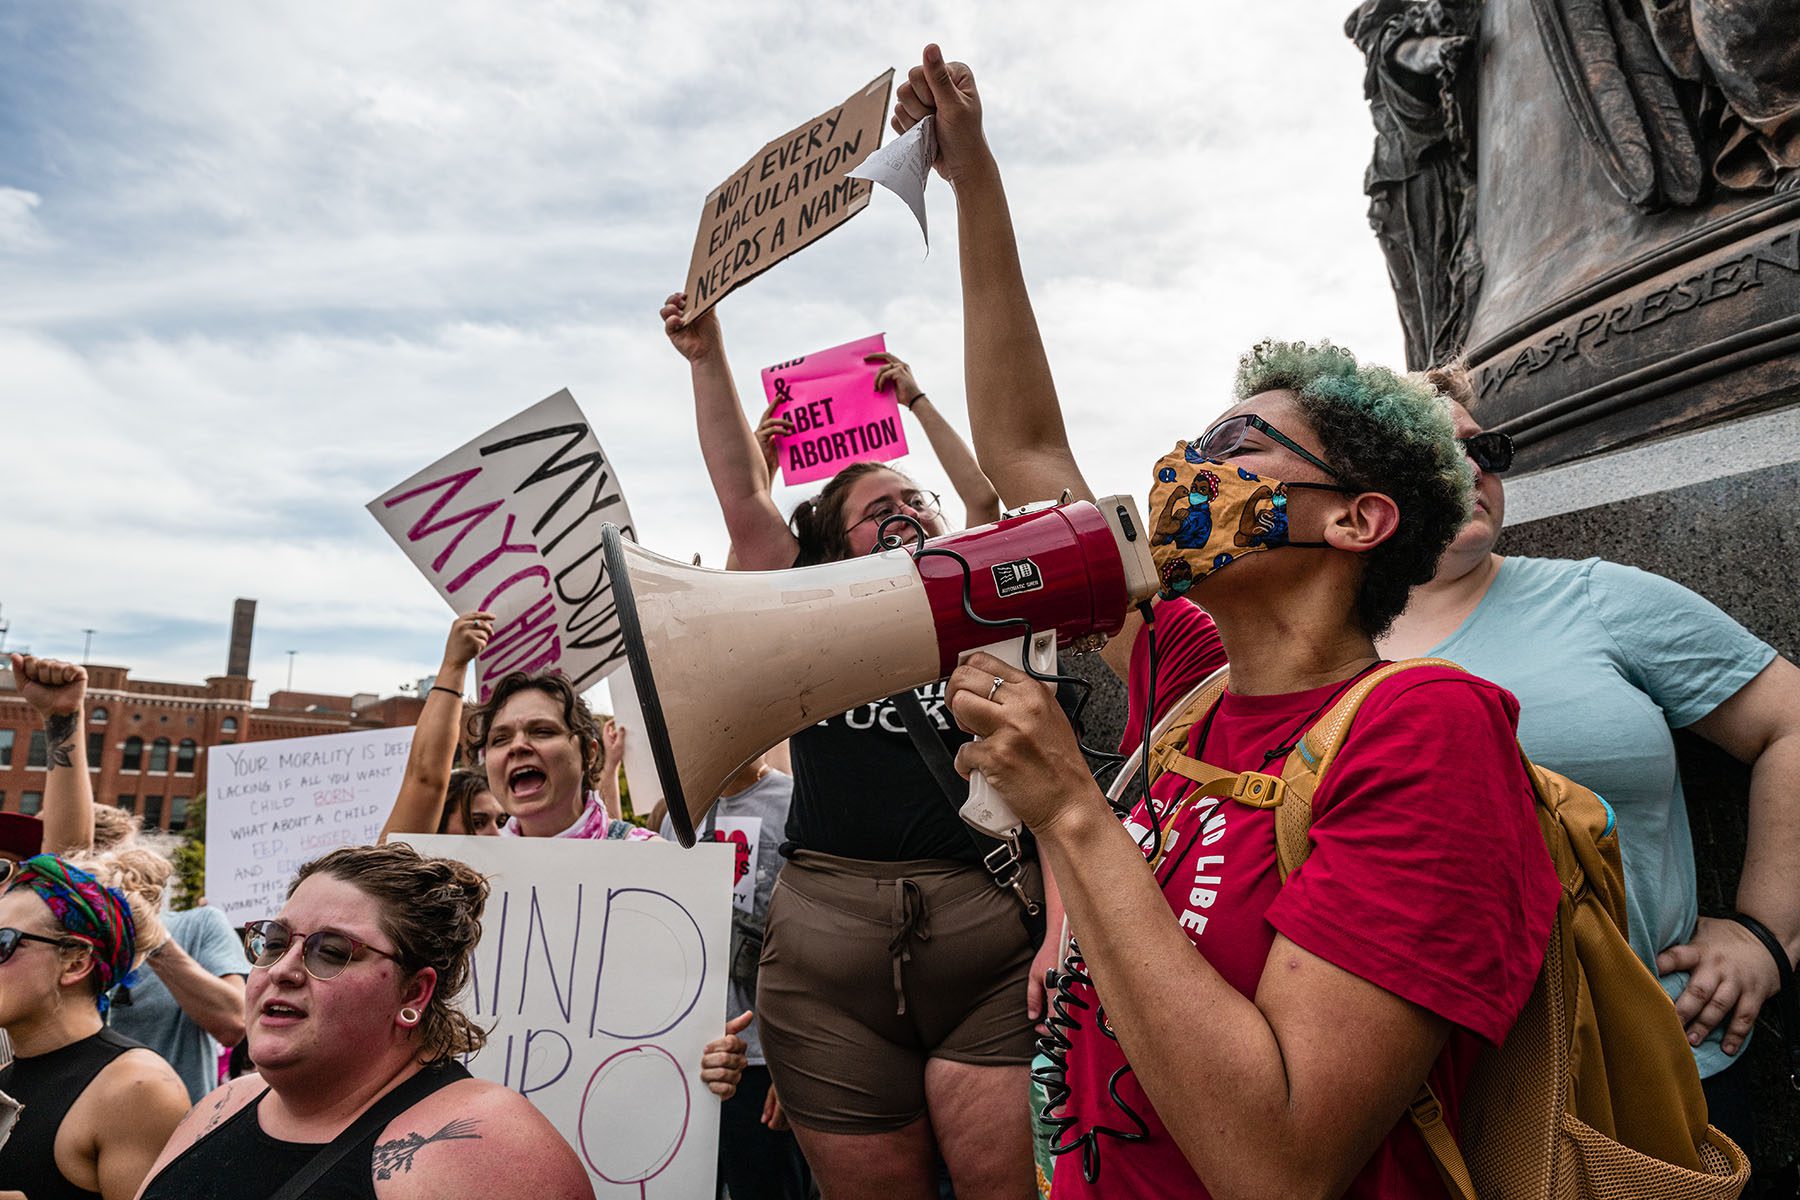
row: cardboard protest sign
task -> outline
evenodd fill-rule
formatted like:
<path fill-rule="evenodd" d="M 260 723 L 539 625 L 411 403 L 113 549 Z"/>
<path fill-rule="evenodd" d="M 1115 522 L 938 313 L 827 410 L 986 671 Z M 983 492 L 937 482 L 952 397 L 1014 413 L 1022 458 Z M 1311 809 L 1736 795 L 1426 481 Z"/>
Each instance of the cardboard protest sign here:
<path fill-rule="evenodd" d="M 684 321 L 690 322 L 737 287 L 835 229 L 866 207 L 872 194 L 871 182 L 848 178 L 845 172 L 861 164 L 881 143 L 894 73 L 891 69 L 840 104 L 769 142 L 706 197 L 685 286 L 688 299 Z"/>
<path fill-rule="evenodd" d="M 208 747 L 206 893 L 208 904 L 224 912 L 234 926 L 276 915 L 298 867 L 339 846 L 373 844 L 395 801 L 414 731 L 407 727 Z"/>
<path fill-rule="evenodd" d="M 617 611 L 601 551 L 600 526 L 610 521 L 630 535 L 633 523 L 612 467 L 570 393 L 565 389 L 506 421 L 406 480 L 366 507 L 456 612 L 489 611 L 497 617 L 492 639 L 476 663 L 477 694 L 485 701 L 495 682 L 510 671 L 558 669 L 580 692 L 598 682 L 625 659 Z"/>
<path fill-rule="evenodd" d="M 720 1101 L 699 1081 L 704 1045 L 722 1032 L 725 1019 L 732 856 L 725 847 L 705 844 L 686 851 L 671 843 L 442 836 L 406 837 L 422 853 L 459 859 L 487 875 L 491 886 L 470 981 L 459 1002 L 474 1021 L 490 1031 L 486 1046 L 466 1062 L 473 1074 L 514 1089 L 534 1103 L 582 1158 L 598 1197 L 701 1197 L 714 1193 Z"/>
<path fill-rule="evenodd" d="M 770 415 L 787 417 L 794 425 L 794 434 L 775 439 L 783 482 L 791 486 L 828 478 L 850 463 L 858 461 L 891 461 L 909 452 L 894 390 L 877 391 L 873 383 L 881 364 L 865 362 L 866 356 L 885 351 L 884 335 L 878 334 L 765 369 L 761 375 L 769 401 L 778 405 Z"/>

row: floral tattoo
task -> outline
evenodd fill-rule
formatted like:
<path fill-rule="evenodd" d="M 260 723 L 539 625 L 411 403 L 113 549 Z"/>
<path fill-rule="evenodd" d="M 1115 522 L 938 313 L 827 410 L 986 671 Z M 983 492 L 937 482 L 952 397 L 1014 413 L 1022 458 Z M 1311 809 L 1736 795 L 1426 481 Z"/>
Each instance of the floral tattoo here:
<path fill-rule="evenodd" d="M 472 1131 L 480 1122 L 473 1120 L 457 1120 L 446 1125 L 432 1135 L 424 1136 L 415 1131 L 406 1136 L 376 1145 L 371 1159 L 376 1180 L 388 1180 L 397 1172 L 410 1172 L 417 1154 L 425 1146 L 438 1141 L 478 1139 L 482 1136 Z"/>

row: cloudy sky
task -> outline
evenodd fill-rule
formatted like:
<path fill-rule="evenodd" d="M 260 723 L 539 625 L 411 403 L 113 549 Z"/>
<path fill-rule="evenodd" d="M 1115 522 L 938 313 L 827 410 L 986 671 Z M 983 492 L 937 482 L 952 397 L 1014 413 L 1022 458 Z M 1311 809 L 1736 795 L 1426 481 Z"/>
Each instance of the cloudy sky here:
<path fill-rule="evenodd" d="M 1359 183 L 1372 144 L 1357 52 L 1340 31 L 1347 0 L 900 5 L 393 0 L 377 5 L 71 2 L 0 6 L 0 594 L 9 647 L 76 658 L 91 627 L 94 661 L 129 665 L 137 677 L 192 680 L 223 671 L 232 598 L 260 601 L 253 665 L 259 699 L 287 677 L 307 691 L 387 691 L 435 668 L 450 612 L 364 510 L 366 502 L 457 445 L 561 387 L 571 388 L 617 465 L 645 546 L 718 564 L 726 541 L 696 450 L 686 368 L 662 337 L 655 309 L 683 280 L 703 196 L 766 140 L 833 104 L 891 65 L 906 70 L 929 39 L 974 66 L 1013 204 L 1034 301 L 1086 473 L 1097 489 L 1141 491 L 1148 462 L 1224 406 L 1236 354 L 1262 335 L 1330 337 L 1384 362 L 1401 360 L 1400 332 Z M 740 387 L 752 405 L 760 366 L 881 330 L 945 411 L 964 422 L 953 197 L 938 180 L 927 195 L 935 244 L 927 256 L 905 206 L 883 191 L 856 220 L 726 299 L 720 310 Z M 915 455 L 906 467 L 944 491 L 936 466 Z"/>

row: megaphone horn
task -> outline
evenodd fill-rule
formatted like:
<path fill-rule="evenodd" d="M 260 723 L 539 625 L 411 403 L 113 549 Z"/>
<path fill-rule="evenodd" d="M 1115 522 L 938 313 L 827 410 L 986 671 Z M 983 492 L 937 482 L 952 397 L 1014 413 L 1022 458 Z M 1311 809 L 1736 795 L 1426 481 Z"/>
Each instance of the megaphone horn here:
<path fill-rule="evenodd" d="M 610 524 L 602 528 L 603 553 L 616 600 L 628 665 L 611 682 L 616 712 L 627 729 L 626 768 L 636 809 L 664 800 L 681 844 L 692 846 L 695 826 L 730 776 L 753 757 L 826 717 L 947 676 L 964 655 L 1029 630 L 1055 630 L 1057 644 L 1118 632 L 1129 609 L 1158 588 L 1145 529 L 1129 496 L 1104 499 L 1038 507 L 976 529 L 841 562 L 771 572 L 728 572 L 699 568 L 643 550 Z M 1023 623 L 997 631 L 992 622 Z"/>

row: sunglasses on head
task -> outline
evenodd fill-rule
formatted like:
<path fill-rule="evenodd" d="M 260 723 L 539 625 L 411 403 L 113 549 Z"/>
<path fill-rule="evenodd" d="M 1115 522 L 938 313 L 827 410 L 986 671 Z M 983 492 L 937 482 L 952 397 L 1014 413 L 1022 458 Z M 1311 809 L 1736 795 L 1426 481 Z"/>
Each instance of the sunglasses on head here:
<path fill-rule="evenodd" d="M 86 944 L 78 939 L 67 937 L 50 937 L 29 933 L 15 928 L 0 928 L 0 965 L 8 962 L 18 948 L 21 942 L 30 941 L 52 945 L 62 948 L 75 948 Z"/>
<path fill-rule="evenodd" d="M 1498 474 L 1510 470 L 1514 459 L 1514 445 L 1509 435 L 1501 432 L 1489 431 L 1458 440 L 1459 444 L 1474 464 L 1485 473 Z"/>
<path fill-rule="evenodd" d="M 295 939 L 300 939 L 302 946 L 302 965 L 308 974 L 318 981 L 327 981 L 339 975 L 365 950 L 397 962 L 398 956 L 336 931 L 321 931 L 301 935 L 278 920 L 253 921 L 245 926 L 244 944 L 254 968 L 267 968 L 276 964 L 285 956 Z"/>

